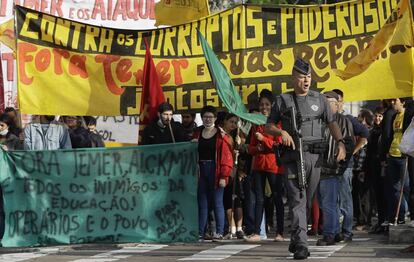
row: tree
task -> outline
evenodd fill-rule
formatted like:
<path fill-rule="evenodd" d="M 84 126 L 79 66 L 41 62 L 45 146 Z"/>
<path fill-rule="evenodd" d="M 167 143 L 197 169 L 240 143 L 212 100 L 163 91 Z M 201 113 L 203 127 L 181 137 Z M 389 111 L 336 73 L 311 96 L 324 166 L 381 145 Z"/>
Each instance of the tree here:
<path fill-rule="evenodd" d="M 209 0 L 209 4 L 210 10 L 211 13 L 215 13 L 221 11 L 231 8 L 236 5 L 242 3 L 242 0 Z"/>

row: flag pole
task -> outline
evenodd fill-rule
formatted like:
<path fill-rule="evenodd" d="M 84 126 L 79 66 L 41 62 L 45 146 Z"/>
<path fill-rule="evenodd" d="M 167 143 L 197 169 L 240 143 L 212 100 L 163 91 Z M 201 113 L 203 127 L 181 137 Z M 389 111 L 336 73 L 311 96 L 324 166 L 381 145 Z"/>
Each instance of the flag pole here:
<path fill-rule="evenodd" d="M 170 121 L 168 124 L 171 136 L 173 143 L 176 143 L 174 135 L 172 130 L 171 123 Z"/>

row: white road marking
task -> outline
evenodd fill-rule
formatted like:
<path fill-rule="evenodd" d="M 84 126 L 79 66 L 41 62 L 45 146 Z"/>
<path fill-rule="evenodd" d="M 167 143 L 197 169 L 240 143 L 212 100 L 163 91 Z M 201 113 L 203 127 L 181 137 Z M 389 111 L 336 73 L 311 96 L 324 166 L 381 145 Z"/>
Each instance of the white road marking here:
<path fill-rule="evenodd" d="M 51 254 L 59 252 L 59 248 L 43 248 L 36 252 L 18 253 L 14 253 L 4 254 L 0 255 L 0 262 L 16 262 L 28 260 L 42 257 Z"/>
<path fill-rule="evenodd" d="M 178 259 L 181 261 L 206 260 L 221 260 L 225 259 L 242 251 L 254 248 L 259 246 L 261 245 L 222 245 L 206 250 L 202 251 L 189 257 Z"/>
<path fill-rule="evenodd" d="M 169 246 L 167 245 L 146 245 L 142 244 L 144 245 L 139 245 L 132 247 L 123 247 L 122 249 L 109 251 L 109 252 L 102 253 L 92 256 L 89 258 L 78 259 L 69 262 L 109 262 L 116 261 L 120 259 L 124 259 L 130 257 L 134 254 L 139 254 L 144 253 L 163 248 L 164 247 Z"/>

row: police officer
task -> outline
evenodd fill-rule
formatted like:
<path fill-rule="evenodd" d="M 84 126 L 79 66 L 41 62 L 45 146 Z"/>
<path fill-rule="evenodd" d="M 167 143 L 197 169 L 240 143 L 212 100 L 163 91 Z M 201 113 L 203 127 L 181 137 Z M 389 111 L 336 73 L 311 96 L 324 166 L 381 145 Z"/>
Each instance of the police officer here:
<path fill-rule="evenodd" d="M 286 175 L 289 179 L 286 184 L 288 194 L 288 198 L 292 221 L 291 226 L 292 230 L 289 251 L 294 254 L 294 259 L 305 259 L 309 256 L 307 240 L 307 207 L 311 201 L 319 182 L 320 174 L 319 160 L 320 154 L 310 149 L 322 140 L 322 132 L 325 123 L 328 127 L 333 137 L 338 143 L 337 161 L 343 160 L 346 155 L 344 143 L 341 132 L 337 124 L 325 97 L 317 92 L 310 90 L 311 80 L 311 69 L 310 64 L 301 59 L 296 59 L 292 72 L 292 84 L 295 91 L 277 96 L 267 121 L 266 132 L 272 135 L 282 137 L 282 143 L 285 148 L 284 152 L 281 158 L 284 166 Z M 302 148 L 307 185 L 305 189 L 300 188 L 298 181 L 298 159 L 296 153 L 299 145 L 294 142 L 295 133 L 292 126 L 293 121 L 286 112 L 295 108 L 298 127 L 300 130 L 303 144 L 308 146 Z M 278 128 L 276 124 L 282 122 L 282 129 Z"/>

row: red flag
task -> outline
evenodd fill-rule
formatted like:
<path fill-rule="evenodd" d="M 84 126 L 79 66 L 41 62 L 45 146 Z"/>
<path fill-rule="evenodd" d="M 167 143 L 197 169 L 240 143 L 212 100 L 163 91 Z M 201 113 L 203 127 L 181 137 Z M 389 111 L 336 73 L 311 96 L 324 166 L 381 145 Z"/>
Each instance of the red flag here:
<path fill-rule="evenodd" d="M 166 101 L 163 92 L 152 57 L 149 46 L 145 37 L 144 40 L 146 47 L 146 52 L 144 65 L 143 72 L 143 82 L 141 103 L 140 110 L 140 125 L 146 125 L 150 123 L 157 118 L 157 113 L 158 105 Z"/>

